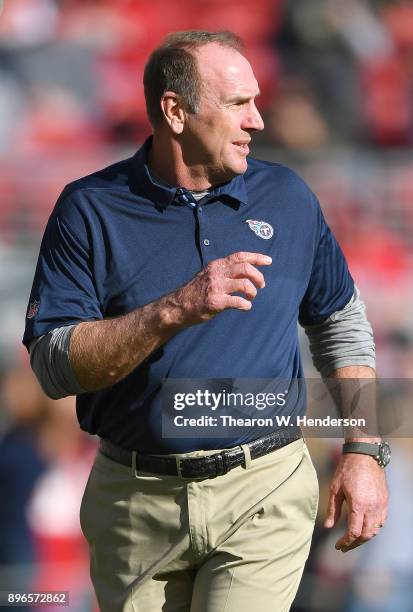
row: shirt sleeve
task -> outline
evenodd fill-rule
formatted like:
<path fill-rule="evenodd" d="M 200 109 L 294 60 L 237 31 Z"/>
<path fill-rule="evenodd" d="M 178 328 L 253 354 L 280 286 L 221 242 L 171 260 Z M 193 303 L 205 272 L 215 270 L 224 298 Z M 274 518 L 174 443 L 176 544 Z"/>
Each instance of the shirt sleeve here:
<path fill-rule="evenodd" d="M 41 246 L 26 316 L 26 324 L 23 342 L 28 349 L 32 339 L 43 335 L 55 328 L 88 320 L 103 319 L 102 312 L 95 285 L 93 267 L 93 255 L 87 239 L 87 228 L 83 220 L 74 227 L 70 225 L 65 217 L 65 208 L 56 206 L 48 222 Z"/>
<path fill-rule="evenodd" d="M 79 383 L 73 368 L 70 362 L 69 353 L 70 341 L 75 325 L 70 325 L 55 329 L 40 337 L 34 340 L 30 344 L 30 360 L 32 368 L 44 392 L 52 399 L 58 399 L 72 395 L 77 395 L 87 392 Z"/>
<path fill-rule="evenodd" d="M 343 252 L 327 224 L 322 213 L 320 206 L 316 197 L 312 194 L 313 199 L 316 209 L 317 221 L 316 240 L 313 263 L 309 282 L 299 310 L 299 321 L 302 326 L 317 324 L 328 318 L 331 314 L 343 308 L 350 300 L 354 292 L 354 282 L 350 274 Z"/>
<path fill-rule="evenodd" d="M 355 286 L 355 292 L 349 303 L 342 309 L 334 313 L 320 324 L 305 326 L 305 332 L 308 338 L 314 365 L 324 378 L 336 369 L 347 366 L 362 365 L 375 369 L 376 365 L 375 356 L 375 346 L 372 328 L 366 316 L 366 309 L 364 303 L 361 299 L 359 290 Z"/>

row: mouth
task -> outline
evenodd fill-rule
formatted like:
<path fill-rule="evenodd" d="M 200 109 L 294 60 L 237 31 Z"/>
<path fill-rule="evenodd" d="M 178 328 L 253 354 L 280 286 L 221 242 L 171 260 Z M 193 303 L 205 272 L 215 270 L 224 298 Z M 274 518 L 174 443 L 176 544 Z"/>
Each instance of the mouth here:
<path fill-rule="evenodd" d="M 241 142 L 236 142 L 232 143 L 237 149 L 245 155 L 248 155 L 249 153 L 249 149 L 248 142 L 243 142 L 239 141 Z"/>

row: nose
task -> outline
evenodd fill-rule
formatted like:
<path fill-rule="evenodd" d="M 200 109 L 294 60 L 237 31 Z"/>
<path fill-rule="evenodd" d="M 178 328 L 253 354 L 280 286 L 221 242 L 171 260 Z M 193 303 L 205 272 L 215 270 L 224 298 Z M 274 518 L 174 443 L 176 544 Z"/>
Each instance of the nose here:
<path fill-rule="evenodd" d="M 260 113 L 257 108 L 253 101 L 248 107 L 246 115 L 245 115 L 242 127 L 246 129 L 260 131 L 264 129 L 264 123 Z"/>

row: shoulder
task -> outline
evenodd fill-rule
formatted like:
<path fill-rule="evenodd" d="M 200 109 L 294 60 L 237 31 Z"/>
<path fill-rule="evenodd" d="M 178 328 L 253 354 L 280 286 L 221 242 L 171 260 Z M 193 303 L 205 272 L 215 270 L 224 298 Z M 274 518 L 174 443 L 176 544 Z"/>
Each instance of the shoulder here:
<path fill-rule="evenodd" d="M 278 201 L 284 201 L 291 209 L 303 207 L 314 212 L 318 211 L 319 207 L 319 203 L 317 198 L 303 178 L 292 169 L 284 165 L 279 163 L 261 160 L 252 157 L 248 157 L 248 168 L 244 176 L 248 191 L 257 190 L 261 193 L 266 194 L 271 198 L 276 197 Z"/>
<path fill-rule="evenodd" d="M 129 191 L 132 158 L 128 158 L 112 164 L 102 169 L 73 181 L 65 186 L 58 199 L 52 213 L 52 217 L 57 216 L 70 225 L 76 225 L 80 217 L 84 218 L 89 217 L 92 212 L 96 212 L 101 205 L 113 198 L 121 198 L 123 194 L 127 194 Z"/>
<path fill-rule="evenodd" d="M 129 158 L 119 161 L 86 176 L 80 178 L 66 185 L 61 195 L 61 198 L 66 198 L 79 196 L 86 191 L 97 192 L 101 190 L 106 191 L 125 188 L 129 185 L 132 158 Z"/>

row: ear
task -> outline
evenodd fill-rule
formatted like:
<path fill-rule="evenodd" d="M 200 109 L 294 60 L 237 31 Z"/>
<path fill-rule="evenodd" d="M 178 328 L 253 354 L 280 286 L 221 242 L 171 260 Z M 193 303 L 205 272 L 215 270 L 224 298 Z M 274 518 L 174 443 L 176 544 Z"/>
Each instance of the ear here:
<path fill-rule="evenodd" d="M 171 129 L 176 134 L 181 134 L 183 130 L 185 119 L 185 112 L 182 105 L 180 96 L 174 92 L 168 91 L 163 94 L 160 102 L 162 111 L 166 121 Z"/>

